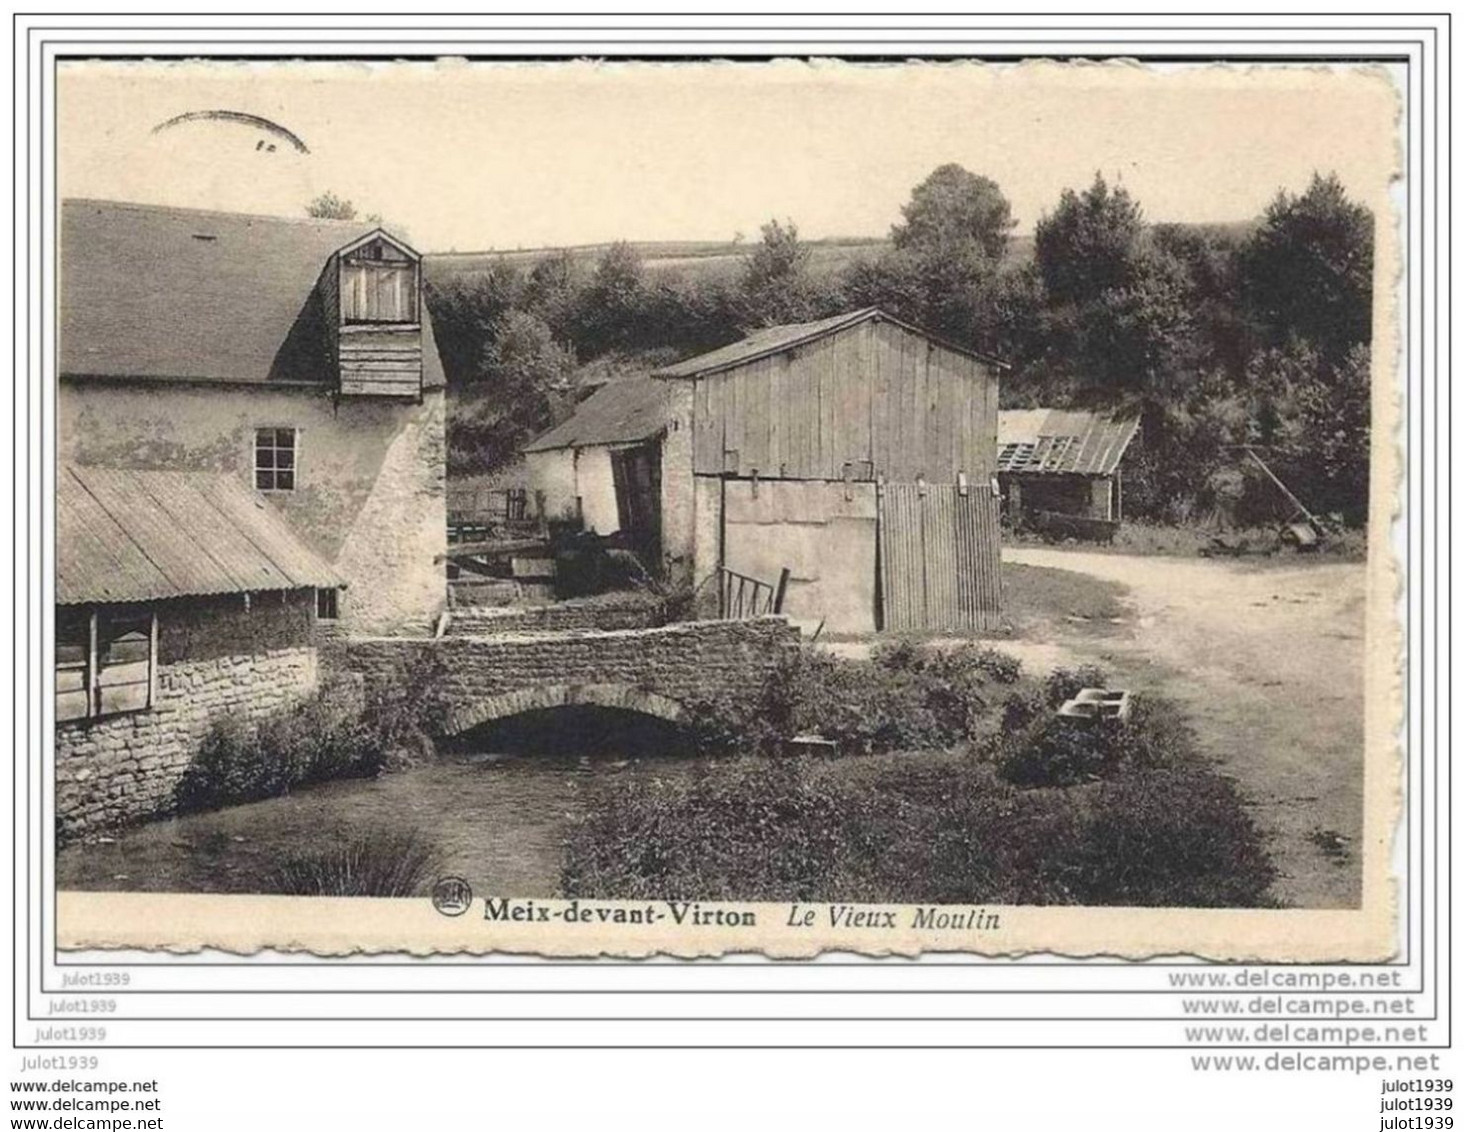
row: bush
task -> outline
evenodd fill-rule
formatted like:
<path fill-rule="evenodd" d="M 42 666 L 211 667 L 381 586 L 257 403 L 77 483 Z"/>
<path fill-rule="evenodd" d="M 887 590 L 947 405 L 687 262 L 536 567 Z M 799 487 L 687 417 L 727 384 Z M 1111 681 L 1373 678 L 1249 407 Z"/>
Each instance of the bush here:
<path fill-rule="evenodd" d="M 630 781 L 574 829 L 568 843 L 561 883 L 566 896 L 680 900 L 815 900 L 836 889 L 852 854 L 871 851 L 861 847 L 861 814 L 847 809 L 847 799 L 809 776 L 797 760 L 744 757 L 716 766 L 692 782 Z"/>
<path fill-rule="evenodd" d="M 1100 786 L 1074 859 L 1075 893 L 1083 904 L 1103 905 L 1211 907 L 1249 907 L 1269 904 L 1268 890 L 1276 874 L 1259 835 L 1233 784 L 1210 770 L 1188 767 L 1133 774 Z"/>
<path fill-rule="evenodd" d="M 1085 687 L 1096 686 L 1101 687 L 1106 684 L 1106 673 L 1100 666 L 1082 665 L 1075 668 L 1055 668 L 1040 686 L 1026 684 L 1013 689 L 1002 701 L 1001 730 L 1005 736 L 1012 736 L 1023 731 L 1039 720 L 1045 720 L 1064 702 Z"/>
<path fill-rule="evenodd" d="M 993 759 L 1002 778 L 1018 786 L 1066 786 L 1113 777 L 1132 770 L 1166 768 L 1197 757 L 1193 733 L 1172 703 L 1152 696 L 1135 700 L 1129 720 L 1078 719 L 1052 714 L 1053 698 L 1061 689 L 1049 681 L 1047 705 L 1020 727 L 1004 734 L 996 745 Z"/>
<path fill-rule="evenodd" d="M 327 683 L 310 696 L 252 726 L 236 715 L 216 716 L 174 792 L 175 806 L 181 812 L 214 809 L 285 794 L 297 786 L 342 778 L 376 776 L 423 739 L 411 704 L 396 696 L 363 702 L 357 685 L 343 681 Z"/>
<path fill-rule="evenodd" d="M 745 758 L 718 766 L 693 783 L 625 783 L 571 832 L 562 879 L 566 896 L 584 898 L 761 900 L 1234 907 L 1265 906 L 1274 870 L 1233 786 L 1201 763 L 1165 770 L 1137 769 L 1117 781 L 1060 790 L 1019 789 L 970 759 L 947 755 L 890 760 L 877 774 L 855 763 Z"/>
<path fill-rule="evenodd" d="M 319 847 L 287 853 L 266 878 L 267 891 L 285 895 L 318 896 L 408 897 L 422 894 L 440 871 L 440 856 L 430 841 L 417 829 L 379 831 L 350 837 L 324 837 Z"/>
<path fill-rule="evenodd" d="M 1073 697 L 1085 687 L 1106 687 L 1107 673 L 1101 666 L 1086 664 L 1071 668 L 1057 667 L 1052 670 L 1044 684 L 1044 692 L 1047 705 L 1054 709 Z"/>
<path fill-rule="evenodd" d="M 901 643 L 876 652 L 872 661 L 847 660 L 811 650 L 799 651 L 761 687 L 704 698 L 688 705 L 692 742 L 701 753 L 774 753 L 793 733 L 814 732 L 837 742 L 844 753 L 871 753 L 956 745 L 986 734 L 994 722 L 992 684 L 1013 682 L 1019 672 L 1018 661 L 990 650 L 968 646 L 946 650 Z"/>

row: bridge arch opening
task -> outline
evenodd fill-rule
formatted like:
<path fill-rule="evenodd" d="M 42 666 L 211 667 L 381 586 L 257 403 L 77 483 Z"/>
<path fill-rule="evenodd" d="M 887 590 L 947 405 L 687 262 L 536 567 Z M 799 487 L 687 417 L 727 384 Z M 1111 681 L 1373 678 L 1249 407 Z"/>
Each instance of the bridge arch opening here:
<path fill-rule="evenodd" d="M 622 757 L 676 753 L 684 750 L 685 708 L 667 697 L 622 684 L 537 686 L 476 701 L 452 714 L 443 739 L 449 749 L 485 753 L 524 755 L 611 755 Z"/>

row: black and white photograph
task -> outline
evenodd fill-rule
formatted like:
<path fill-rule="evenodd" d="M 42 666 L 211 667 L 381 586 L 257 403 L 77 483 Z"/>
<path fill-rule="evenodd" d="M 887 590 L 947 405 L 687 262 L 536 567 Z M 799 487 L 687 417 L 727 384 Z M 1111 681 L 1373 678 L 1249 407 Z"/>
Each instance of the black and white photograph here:
<path fill-rule="evenodd" d="M 501 952 L 570 956 L 969 952 L 1383 960 L 1394 950 L 1400 651 L 1393 521 L 1398 509 L 1400 87 L 1388 69 L 1367 64 L 903 61 L 791 58 L 734 61 L 62 60 L 56 73 L 54 611 L 54 865 L 61 946 Z"/>

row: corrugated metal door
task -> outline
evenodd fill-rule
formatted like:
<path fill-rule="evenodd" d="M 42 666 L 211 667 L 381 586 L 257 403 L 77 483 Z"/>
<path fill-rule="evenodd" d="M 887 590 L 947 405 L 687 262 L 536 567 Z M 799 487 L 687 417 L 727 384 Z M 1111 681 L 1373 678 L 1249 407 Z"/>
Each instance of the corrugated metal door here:
<path fill-rule="evenodd" d="M 888 630 L 954 631 L 998 628 L 1000 612 L 999 539 L 997 499 L 983 486 L 970 486 L 963 495 L 957 485 L 888 483 L 880 486 L 878 514 L 881 627 Z"/>

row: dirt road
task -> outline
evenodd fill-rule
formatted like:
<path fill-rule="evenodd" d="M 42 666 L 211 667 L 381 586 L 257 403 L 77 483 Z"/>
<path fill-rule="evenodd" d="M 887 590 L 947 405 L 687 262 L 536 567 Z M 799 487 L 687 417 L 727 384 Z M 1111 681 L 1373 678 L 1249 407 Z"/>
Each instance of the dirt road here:
<path fill-rule="evenodd" d="M 1363 766 L 1364 566 L 1350 563 L 1260 564 L 1030 548 L 1005 548 L 1002 561 L 1074 571 L 1123 585 L 1128 611 L 1113 635 L 1087 636 L 1062 620 L 1031 627 L 1012 651 L 1029 654 L 1028 667 L 1079 660 L 1098 660 L 1131 688 L 1166 694 L 1186 706 L 1205 749 L 1232 775 L 1255 806 L 1253 812 L 1281 874 L 1275 893 L 1288 904 L 1300 907 L 1348 907 L 1360 902 Z"/>

